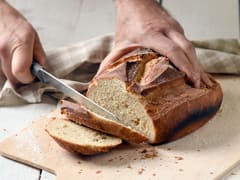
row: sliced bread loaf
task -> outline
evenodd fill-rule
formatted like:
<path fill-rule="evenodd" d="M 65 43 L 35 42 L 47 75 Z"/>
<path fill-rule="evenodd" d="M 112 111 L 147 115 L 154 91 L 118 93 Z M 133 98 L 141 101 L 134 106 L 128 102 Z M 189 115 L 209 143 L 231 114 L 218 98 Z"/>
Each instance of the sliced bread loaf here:
<path fill-rule="evenodd" d="M 87 92 L 88 97 L 113 113 L 120 119 L 119 123 L 126 127 L 133 129 L 148 138 L 148 142 L 155 144 L 166 142 L 177 139 L 197 129 L 207 122 L 218 110 L 221 104 L 223 95 L 219 84 L 213 79 L 214 84 L 212 88 L 207 87 L 203 87 L 199 89 L 192 87 L 187 81 L 184 74 L 177 69 L 170 63 L 168 59 L 153 51 L 148 49 L 138 49 L 120 59 L 103 72 L 95 77 L 92 81 Z M 102 121 L 98 121 L 98 127 L 104 127 L 105 123 Z M 84 125 L 101 130 L 93 125 L 88 123 Z M 122 131 L 121 134 L 128 133 Z M 96 123 L 94 120 L 90 123 Z"/>
<path fill-rule="evenodd" d="M 56 118 L 51 120 L 47 126 L 46 125 L 46 130 L 51 137 L 62 147 L 71 152 L 80 153 L 86 155 L 90 155 L 99 153 L 106 152 L 122 143 L 122 140 L 116 137 L 111 136 L 91 129 L 77 124 L 62 117 L 58 117 Z"/>
<path fill-rule="evenodd" d="M 197 89 L 192 87 L 185 78 L 185 74 L 181 72 L 172 65 L 167 58 L 149 49 L 138 49 L 120 59 L 105 71 L 95 77 L 92 81 L 87 92 L 88 97 L 113 113 L 117 115 L 119 121 L 108 120 L 89 111 L 77 104 L 65 101 L 62 102 L 61 113 L 66 115 L 71 120 L 97 130 L 118 136 L 130 142 L 138 143 L 146 140 L 152 144 L 158 144 L 174 140 L 192 132 L 206 123 L 218 110 L 221 104 L 223 95 L 219 84 L 212 78 L 214 85 L 211 87 L 204 87 Z"/>

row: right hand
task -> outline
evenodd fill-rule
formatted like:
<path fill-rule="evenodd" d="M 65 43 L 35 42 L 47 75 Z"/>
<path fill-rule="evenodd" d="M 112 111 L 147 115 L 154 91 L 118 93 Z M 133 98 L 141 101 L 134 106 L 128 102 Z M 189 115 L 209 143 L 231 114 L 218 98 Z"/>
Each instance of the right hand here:
<path fill-rule="evenodd" d="M 32 82 L 34 78 L 30 70 L 33 58 L 37 61 L 44 66 L 45 62 L 45 54 L 37 33 L 32 26 L 17 10 L 10 6 L 7 2 L 0 0 L 0 69 L 6 77 L 11 83 L 15 85 L 20 83 L 25 84 Z"/>
<path fill-rule="evenodd" d="M 164 56 L 168 57 L 171 62 L 180 70 L 186 74 L 190 82 L 194 87 L 199 88 L 204 85 L 211 87 L 213 84 L 198 62 L 195 50 L 190 41 L 185 37 L 183 29 L 180 24 L 161 7 L 158 4 L 155 0 L 116 0 L 116 22 L 115 45 L 113 49 L 107 57 L 103 61 L 99 69 L 98 75 L 110 66 L 114 62 L 122 56 L 127 53 L 138 47 L 144 47 L 152 49 Z"/>

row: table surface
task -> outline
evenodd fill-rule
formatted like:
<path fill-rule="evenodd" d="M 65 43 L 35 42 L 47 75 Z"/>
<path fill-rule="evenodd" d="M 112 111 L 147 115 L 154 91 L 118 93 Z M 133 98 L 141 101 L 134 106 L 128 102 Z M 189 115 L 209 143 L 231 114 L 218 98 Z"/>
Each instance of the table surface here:
<path fill-rule="evenodd" d="M 100 35 L 114 31 L 115 17 L 114 2 L 111 0 L 71 0 L 67 1 L 63 0 L 53 0 L 49 1 L 45 0 L 34 1 L 30 0 L 9 0 L 8 2 L 24 14 L 37 30 L 39 34 L 45 50 L 51 49 L 81 41 Z M 181 2 L 176 0 L 163 0 L 163 4 L 176 19 L 183 25 L 186 34 L 189 39 L 209 39 L 221 37 L 222 38 L 239 38 L 238 0 L 229 1 L 223 0 L 204 0 L 200 1 L 182 0 Z M 56 107 L 56 101 L 45 95 L 43 103 L 35 104 L 31 104 L 13 107 L 0 107 L 0 140 L 10 135 L 26 126 L 34 120 L 38 119 L 39 117 L 47 114 Z M 2 157 L 0 155 L 0 180 L 7 180 L 11 179 L 18 180 L 34 180 L 38 179 L 43 180 L 50 180 L 55 179 L 54 175 L 45 171 L 33 168 Z M 240 179 L 240 168 L 238 167 L 225 179 Z"/>

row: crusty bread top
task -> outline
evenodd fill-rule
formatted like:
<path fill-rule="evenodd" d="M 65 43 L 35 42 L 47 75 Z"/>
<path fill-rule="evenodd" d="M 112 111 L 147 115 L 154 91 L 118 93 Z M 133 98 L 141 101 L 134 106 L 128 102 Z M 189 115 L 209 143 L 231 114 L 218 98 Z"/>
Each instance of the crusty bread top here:
<path fill-rule="evenodd" d="M 116 78 L 123 81 L 127 83 L 128 89 L 138 94 L 146 91 L 155 87 L 168 83 L 172 83 L 178 80 L 182 81 L 186 81 L 184 77 L 186 77 L 184 73 L 177 70 L 170 62 L 168 58 L 163 56 L 149 49 L 141 48 L 143 49 L 138 49 L 124 56 L 120 59 L 111 65 L 107 70 L 103 72 L 99 75 L 95 77 L 90 85 L 90 87 L 96 83 L 96 81 L 102 78 Z"/>

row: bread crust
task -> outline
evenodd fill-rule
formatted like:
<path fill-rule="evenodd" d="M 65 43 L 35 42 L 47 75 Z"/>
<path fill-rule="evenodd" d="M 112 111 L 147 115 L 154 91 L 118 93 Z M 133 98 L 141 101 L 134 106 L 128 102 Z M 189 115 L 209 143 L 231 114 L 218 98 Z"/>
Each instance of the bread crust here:
<path fill-rule="evenodd" d="M 61 114 L 63 114 L 69 119 L 75 122 L 76 123 L 81 124 L 93 129 L 109 134 L 116 136 L 125 140 L 130 143 L 137 143 L 137 144 L 148 141 L 147 140 L 147 138 L 143 135 L 139 133 L 134 130 L 127 127 L 119 123 L 110 120 L 106 120 L 106 119 L 93 113 L 94 112 L 89 111 L 79 104 L 64 100 L 62 100 L 61 103 Z"/>
<path fill-rule="evenodd" d="M 103 72 L 95 77 L 91 83 L 87 92 L 87 96 L 91 97 L 91 89 L 96 88 L 99 81 L 109 79 L 118 79 L 125 83 L 127 91 L 138 97 L 138 101 L 144 105 L 145 110 L 152 120 L 154 125 L 155 139 L 149 139 L 149 143 L 156 144 L 167 142 L 180 138 L 194 131 L 199 128 L 211 119 L 216 113 L 221 106 L 223 95 L 220 85 L 212 78 L 214 84 L 213 87 L 203 87 L 199 89 L 192 87 L 187 80 L 185 74 L 179 71 L 168 59 L 153 51 L 148 49 L 142 48 L 134 51 L 120 59 Z"/>

